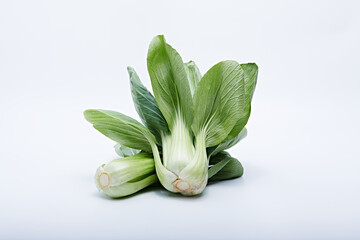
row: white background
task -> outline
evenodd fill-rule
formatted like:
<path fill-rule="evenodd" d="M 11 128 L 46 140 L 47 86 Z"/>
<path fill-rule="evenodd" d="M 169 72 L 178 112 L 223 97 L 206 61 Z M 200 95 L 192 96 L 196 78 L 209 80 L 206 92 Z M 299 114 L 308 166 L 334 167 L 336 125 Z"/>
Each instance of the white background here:
<path fill-rule="evenodd" d="M 360 239 L 360 148 L 359 144 L 360 36 L 359 3 L 348 1 L 220 1 L 0 1 L 0 239 L 247 239 Z M 95 189 L 93 176 L 98 166 L 115 158 L 114 143 L 97 132 L 83 119 L 82 111 L 90 107 L 116 110 L 137 118 L 132 102 L 126 69 L 128 65 L 135 67 L 144 83 L 150 88 L 146 67 L 147 47 L 156 34 L 164 34 L 168 42 L 178 50 L 185 61 L 194 60 L 203 73 L 220 60 L 232 59 L 242 62 L 256 62 L 260 69 L 257 88 L 253 100 L 253 111 L 248 126 L 248 138 L 229 151 L 243 163 L 246 172 L 242 178 L 210 185 L 200 197 L 187 198 L 172 194 L 160 189 L 150 190 L 122 200 L 109 200 Z"/>

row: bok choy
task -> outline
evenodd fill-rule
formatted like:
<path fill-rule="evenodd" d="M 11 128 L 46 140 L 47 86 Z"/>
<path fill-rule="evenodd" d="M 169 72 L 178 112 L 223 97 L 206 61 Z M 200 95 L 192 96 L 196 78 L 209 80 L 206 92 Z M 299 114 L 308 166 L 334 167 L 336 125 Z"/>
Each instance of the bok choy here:
<path fill-rule="evenodd" d="M 103 191 L 106 195 L 113 198 L 126 196 L 134 193 L 158 181 L 156 176 L 155 169 L 154 161 L 150 153 L 141 152 L 135 155 L 129 156 L 122 158 L 117 159 L 112 161 L 107 164 L 104 164 L 97 169 L 95 176 L 95 182 L 98 189 Z"/>
<path fill-rule="evenodd" d="M 88 110 L 84 112 L 85 117 L 95 128 L 106 136 L 117 142 L 116 151 L 127 163 L 129 156 L 135 166 L 146 165 L 144 159 L 148 160 L 151 156 L 143 154 L 151 154 L 157 177 L 162 186 L 172 192 L 178 192 L 184 195 L 193 195 L 200 194 L 207 185 L 208 180 L 222 180 L 240 177 L 243 172 L 240 162 L 223 151 L 235 145 L 248 134 L 245 126 L 251 113 L 251 102 L 257 79 L 258 68 L 255 63 L 241 64 L 234 61 L 224 61 L 216 64 L 202 76 L 196 64 L 192 61 L 184 63 L 178 52 L 167 43 L 163 36 L 156 36 L 150 44 L 147 61 L 148 70 L 154 95 L 146 89 L 133 68 L 128 67 L 132 95 L 136 110 L 144 126 L 134 119 L 115 111 L 103 110 Z M 133 172 L 133 179 L 143 181 L 142 176 L 149 174 L 145 173 L 140 176 Z M 150 181 L 143 185 L 139 184 L 140 188 L 150 185 Z M 130 156 L 142 156 L 141 160 Z M 116 193 L 113 197 L 121 195 Z M 128 194 L 134 193 L 128 190 Z"/>

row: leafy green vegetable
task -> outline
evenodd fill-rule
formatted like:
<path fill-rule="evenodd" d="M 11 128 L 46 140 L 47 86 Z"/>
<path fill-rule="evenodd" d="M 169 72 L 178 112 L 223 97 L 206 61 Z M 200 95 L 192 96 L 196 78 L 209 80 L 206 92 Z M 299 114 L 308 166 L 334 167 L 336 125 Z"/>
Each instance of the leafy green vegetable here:
<path fill-rule="evenodd" d="M 114 111 L 104 110 L 86 110 L 84 113 L 85 118 L 91 123 L 93 124 L 93 127 L 111 139 L 127 147 L 143 150 L 149 152 L 153 152 L 155 163 L 157 173 L 161 172 L 162 174 L 158 176 L 164 187 L 168 189 L 176 179 L 176 175 L 170 171 L 167 170 L 161 163 L 160 155 L 156 143 L 155 137 L 150 131 L 137 121 L 125 115 Z M 171 181 L 169 182 L 165 181 L 164 179 Z"/>
<path fill-rule="evenodd" d="M 177 51 L 165 42 L 164 36 L 155 36 L 150 45 L 147 58 L 147 66 L 154 96 L 144 86 L 133 68 L 128 67 L 132 96 L 136 110 L 145 126 L 130 117 L 113 111 L 103 110 L 88 110 L 84 112 L 84 116 L 97 130 L 118 143 L 115 148 L 120 156 L 124 156 L 126 160 L 117 160 L 117 164 L 136 159 L 146 159 L 138 162 L 153 160 L 158 180 L 167 190 L 185 195 L 193 195 L 200 194 L 204 189 L 208 181 L 223 180 L 242 176 L 243 170 L 241 163 L 227 153 L 223 151 L 233 146 L 246 137 L 247 131 L 245 127 L 251 113 L 251 101 L 257 81 L 258 67 L 255 63 L 239 64 L 234 61 L 224 61 L 216 64 L 202 76 L 196 64 L 192 61 L 184 63 Z M 142 175 L 131 168 L 142 168 L 134 164 L 128 165 L 128 171 L 121 174 L 130 174 L 133 179 L 126 179 L 127 183 L 141 182 L 154 174 L 149 172 Z M 123 196 L 131 193 L 127 187 L 121 187 L 119 182 L 108 196 Z M 138 190 L 149 185 L 156 180 L 152 176 L 150 180 L 131 188 Z M 139 151 L 152 152 L 152 156 L 146 155 Z M 103 185 L 100 178 L 97 183 Z M 113 176 L 117 171 L 112 169 Z M 107 175 L 102 179 L 106 182 Z"/>
<path fill-rule="evenodd" d="M 112 161 L 107 164 L 104 164 L 97 169 L 95 176 L 95 182 L 97 187 L 99 191 L 103 191 L 106 195 L 110 197 L 115 198 L 126 196 L 134 193 L 158 181 L 157 177 L 155 173 L 155 168 L 154 161 L 151 154 L 142 152 L 136 155 L 128 157 L 117 159 Z"/>
<path fill-rule="evenodd" d="M 236 61 L 226 61 L 218 63 L 213 67 L 199 80 L 201 75 L 194 63 L 184 64 L 179 55 L 171 46 L 167 44 L 162 36 L 156 36 L 151 43 L 148 54 L 148 69 L 157 103 L 167 122 L 170 130 L 170 134 L 162 134 L 163 162 L 155 161 L 155 166 L 162 170 L 157 172 L 162 185 L 170 191 L 188 195 L 200 194 L 206 186 L 208 173 L 208 157 L 205 148 L 220 144 L 224 141 L 241 117 L 245 107 L 245 84 L 243 68 Z M 170 176 L 168 180 L 164 175 Z"/>
<path fill-rule="evenodd" d="M 170 134 L 163 133 L 162 138 L 163 162 L 157 160 L 155 155 L 155 164 L 161 184 L 168 190 L 172 192 L 180 192 L 185 195 L 191 195 L 201 193 L 206 185 L 207 175 L 207 167 L 206 152 L 204 157 L 197 154 L 193 145 L 193 137 L 191 127 L 193 116 L 193 104 L 190 84 L 194 85 L 197 79 L 188 80 L 189 72 L 188 65 L 184 64 L 179 54 L 169 45 L 165 41 L 164 36 L 157 36 L 152 41 L 149 48 L 147 60 L 148 69 L 155 97 L 160 109 L 164 116 L 170 129 Z M 196 163 L 201 161 L 201 165 Z M 186 169 L 191 166 L 189 171 Z"/>

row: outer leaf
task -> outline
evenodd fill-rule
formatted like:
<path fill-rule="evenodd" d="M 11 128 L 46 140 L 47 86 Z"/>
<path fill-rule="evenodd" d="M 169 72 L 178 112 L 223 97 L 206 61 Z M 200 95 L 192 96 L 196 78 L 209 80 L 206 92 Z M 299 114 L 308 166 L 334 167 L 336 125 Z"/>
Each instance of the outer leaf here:
<path fill-rule="evenodd" d="M 250 63 L 246 64 L 241 64 L 242 69 L 244 70 L 245 88 L 245 108 L 244 108 L 240 118 L 239 119 L 232 130 L 229 134 L 226 140 L 230 140 L 237 136 L 242 129 L 244 128 L 247 123 L 250 116 L 251 110 L 251 103 L 252 97 L 254 93 L 256 84 L 257 83 L 258 67 L 255 63 Z"/>
<path fill-rule="evenodd" d="M 122 145 L 118 143 L 114 147 L 117 154 L 121 157 L 126 157 L 133 156 L 141 152 L 140 151 L 140 150 L 133 149 Z"/>
<path fill-rule="evenodd" d="M 236 159 L 232 157 L 226 152 L 222 151 L 215 156 L 211 158 L 210 159 L 210 165 L 214 165 L 209 169 L 208 173 L 209 175 L 209 182 L 213 181 L 217 181 L 231 179 L 241 177 L 243 174 L 243 168 L 240 162 Z"/>
<path fill-rule="evenodd" d="M 192 126 L 195 136 L 202 130 L 206 129 L 206 147 L 214 146 L 221 143 L 228 135 L 240 117 L 245 105 L 245 90 L 243 74 L 243 70 L 238 62 L 232 61 L 225 61 L 219 63 L 214 66 L 206 73 L 198 84 L 194 94 L 194 120 Z"/>
<path fill-rule="evenodd" d="M 155 137 L 140 123 L 134 119 L 120 113 L 114 111 L 104 110 L 94 110 L 86 110 L 84 113 L 86 120 L 93 124 L 93 127 L 109 138 L 125 146 L 130 148 L 143 150 L 149 152 L 152 150 L 149 139 L 155 142 Z"/>
<path fill-rule="evenodd" d="M 199 69 L 198 68 L 195 63 L 196 62 L 190 61 L 186 63 L 185 64 L 185 68 L 187 72 L 190 89 L 191 90 L 191 94 L 193 95 L 197 86 L 198 82 L 201 80 L 202 76 Z"/>
<path fill-rule="evenodd" d="M 188 126 L 191 126 L 193 111 L 193 106 L 191 93 L 186 71 L 182 60 L 179 54 L 170 45 L 166 44 L 165 40 L 163 36 L 158 36 L 154 38 L 150 44 L 148 53 L 147 62 L 148 71 L 151 79 L 152 86 L 156 101 L 168 124 L 171 131 L 176 115 L 180 111 Z"/>
<path fill-rule="evenodd" d="M 130 79 L 132 96 L 133 100 L 136 110 L 140 117 L 143 123 L 156 137 L 158 142 L 161 143 L 161 132 L 168 132 L 168 127 L 166 121 L 159 108 L 153 96 L 141 82 L 137 74 L 133 68 L 129 67 L 127 68 L 129 75 Z"/>
<path fill-rule="evenodd" d="M 244 128 L 243 129 L 236 137 L 232 139 L 222 143 L 215 147 L 212 147 L 208 149 L 207 148 L 208 156 L 215 155 L 220 152 L 224 150 L 228 149 L 234 146 L 235 145 L 247 136 L 247 130 L 248 129 Z"/>

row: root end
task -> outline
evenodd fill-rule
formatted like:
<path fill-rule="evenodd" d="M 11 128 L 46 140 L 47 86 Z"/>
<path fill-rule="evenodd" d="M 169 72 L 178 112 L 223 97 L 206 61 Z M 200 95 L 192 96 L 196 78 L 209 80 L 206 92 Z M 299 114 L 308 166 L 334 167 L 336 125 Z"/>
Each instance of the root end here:
<path fill-rule="evenodd" d="M 185 192 L 191 188 L 190 184 L 187 182 L 183 180 L 178 179 L 180 180 L 175 181 L 174 186 L 177 191 L 181 192 Z"/>
<path fill-rule="evenodd" d="M 110 177 L 109 173 L 105 172 L 101 172 L 99 176 L 99 185 L 100 185 L 102 189 L 107 188 L 110 184 Z"/>

